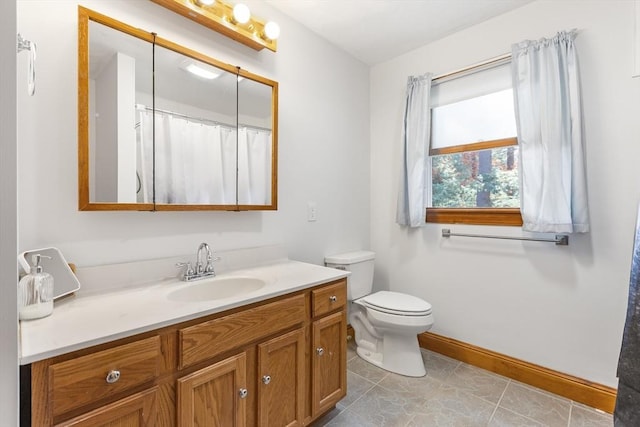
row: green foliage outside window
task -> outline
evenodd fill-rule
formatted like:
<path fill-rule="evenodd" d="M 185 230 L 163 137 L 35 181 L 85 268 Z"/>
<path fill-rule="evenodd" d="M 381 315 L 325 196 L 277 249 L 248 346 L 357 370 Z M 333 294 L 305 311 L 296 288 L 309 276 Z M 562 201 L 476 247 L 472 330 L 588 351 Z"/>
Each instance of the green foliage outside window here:
<path fill-rule="evenodd" d="M 432 207 L 441 208 L 470 208 L 481 207 L 504 208 L 519 208 L 519 181 L 517 167 L 517 147 L 511 146 L 501 148 L 436 156 L 432 157 Z"/>

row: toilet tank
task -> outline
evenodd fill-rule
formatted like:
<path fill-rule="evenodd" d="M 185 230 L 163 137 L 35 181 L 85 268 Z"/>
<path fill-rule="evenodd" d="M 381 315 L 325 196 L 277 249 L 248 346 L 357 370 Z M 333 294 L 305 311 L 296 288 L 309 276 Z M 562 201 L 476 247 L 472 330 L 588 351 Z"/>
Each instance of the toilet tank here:
<path fill-rule="evenodd" d="M 368 251 L 357 251 L 340 254 L 325 257 L 325 265 L 329 267 L 341 269 L 351 272 L 347 280 L 348 300 L 353 300 L 372 293 L 375 253 Z"/>

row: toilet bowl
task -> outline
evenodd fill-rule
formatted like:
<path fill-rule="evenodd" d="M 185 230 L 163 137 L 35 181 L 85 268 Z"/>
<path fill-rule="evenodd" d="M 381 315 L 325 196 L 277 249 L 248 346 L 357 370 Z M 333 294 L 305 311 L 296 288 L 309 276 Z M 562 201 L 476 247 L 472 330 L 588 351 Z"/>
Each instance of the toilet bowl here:
<path fill-rule="evenodd" d="M 434 322 L 431 305 L 422 299 L 404 293 L 385 291 L 371 292 L 373 284 L 373 262 L 375 254 L 366 250 L 325 257 L 325 265 L 352 272 L 348 279 L 348 298 L 351 302 L 349 321 L 354 330 L 358 356 L 367 361 L 383 369 L 406 376 L 417 377 L 424 376 L 426 372 L 418 342 L 417 335 L 430 329 Z"/>

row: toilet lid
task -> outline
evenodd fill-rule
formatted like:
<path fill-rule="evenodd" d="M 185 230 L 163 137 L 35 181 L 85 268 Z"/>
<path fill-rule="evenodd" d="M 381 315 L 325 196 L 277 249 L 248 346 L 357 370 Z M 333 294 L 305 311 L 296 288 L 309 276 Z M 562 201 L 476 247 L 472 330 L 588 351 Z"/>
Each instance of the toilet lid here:
<path fill-rule="evenodd" d="M 412 315 L 416 316 L 421 315 L 427 315 L 431 313 L 431 304 L 417 297 L 401 293 L 388 291 L 380 291 L 364 297 L 358 300 L 373 309 L 393 314 Z"/>

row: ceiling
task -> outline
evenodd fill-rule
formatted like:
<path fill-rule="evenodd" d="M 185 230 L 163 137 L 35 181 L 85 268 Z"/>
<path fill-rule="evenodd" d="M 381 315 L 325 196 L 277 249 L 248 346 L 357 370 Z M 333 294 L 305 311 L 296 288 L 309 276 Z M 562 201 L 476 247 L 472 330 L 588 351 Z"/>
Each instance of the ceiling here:
<path fill-rule="evenodd" d="M 265 0 L 271 5 L 368 65 L 373 65 L 386 61 L 448 35 L 529 3 L 534 0 Z"/>

